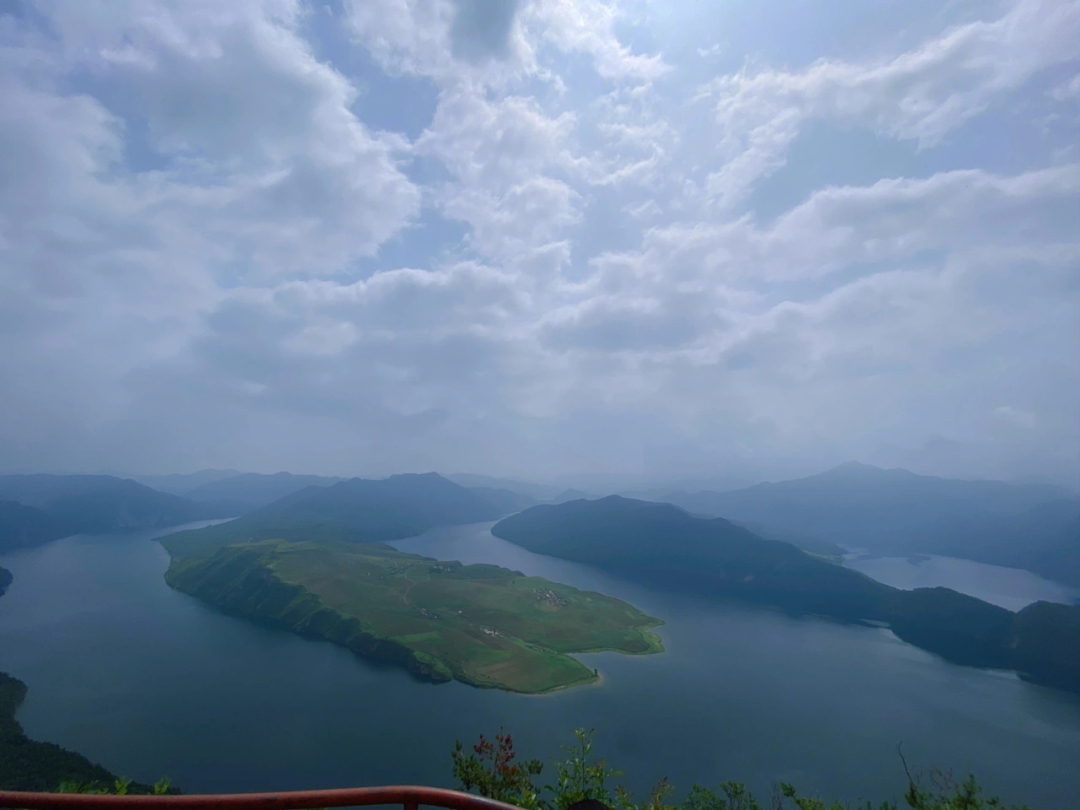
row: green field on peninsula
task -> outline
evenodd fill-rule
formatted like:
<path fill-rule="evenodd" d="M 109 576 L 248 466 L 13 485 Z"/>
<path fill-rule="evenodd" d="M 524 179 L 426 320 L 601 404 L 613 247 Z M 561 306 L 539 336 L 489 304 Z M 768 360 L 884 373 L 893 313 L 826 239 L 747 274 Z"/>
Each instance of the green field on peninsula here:
<path fill-rule="evenodd" d="M 662 623 L 620 600 L 490 565 L 465 565 L 404 553 L 382 544 L 265 541 L 228 545 L 207 556 L 175 557 L 166 578 L 172 586 L 233 612 L 282 625 L 302 634 L 331 640 L 366 656 L 396 661 L 423 678 L 441 681 L 455 679 L 477 686 L 527 693 L 541 693 L 592 682 L 599 676 L 569 654 L 609 650 L 632 654 L 662 652 L 660 638 L 648 629 Z"/>

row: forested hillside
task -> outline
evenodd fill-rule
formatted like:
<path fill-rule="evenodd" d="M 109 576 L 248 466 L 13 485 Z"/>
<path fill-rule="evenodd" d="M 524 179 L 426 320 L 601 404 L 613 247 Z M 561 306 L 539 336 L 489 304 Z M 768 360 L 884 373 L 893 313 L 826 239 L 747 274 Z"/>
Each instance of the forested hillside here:
<path fill-rule="evenodd" d="M 498 522 L 491 532 L 531 551 L 594 565 L 650 586 L 714 598 L 731 598 L 779 607 L 792 613 L 821 615 L 845 621 L 887 623 L 898 637 L 959 664 L 1017 669 L 1025 678 L 1080 692 L 1080 606 L 1034 604 L 1017 613 L 944 588 L 894 589 L 862 574 L 805 553 L 791 544 L 763 539 L 728 520 L 695 517 L 673 505 L 645 502 L 613 496 L 598 500 L 536 506 Z"/>

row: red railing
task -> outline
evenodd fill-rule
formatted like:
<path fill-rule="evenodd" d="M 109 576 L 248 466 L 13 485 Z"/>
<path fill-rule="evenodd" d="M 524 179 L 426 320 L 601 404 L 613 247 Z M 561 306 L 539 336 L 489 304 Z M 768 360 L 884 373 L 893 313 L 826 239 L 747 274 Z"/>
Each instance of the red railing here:
<path fill-rule="evenodd" d="M 184 795 L 118 795 L 0 791 L 0 808 L 25 808 L 29 810 L 210 810 L 215 807 L 224 810 L 310 810 L 314 808 L 349 807 L 380 805 L 401 805 L 406 810 L 417 810 L 420 805 L 458 810 L 521 810 L 511 805 L 459 791 L 419 786 L 385 786 L 381 787 L 355 788 L 268 793 Z"/>

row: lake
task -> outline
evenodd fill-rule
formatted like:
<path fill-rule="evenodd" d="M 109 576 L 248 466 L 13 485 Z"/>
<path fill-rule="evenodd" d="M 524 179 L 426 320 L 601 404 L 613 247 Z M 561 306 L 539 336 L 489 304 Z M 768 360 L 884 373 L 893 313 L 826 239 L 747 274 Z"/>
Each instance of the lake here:
<path fill-rule="evenodd" d="M 404 550 L 465 562 L 489 562 L 620 597 L 667 622 L 659 628 L 668 652 L 643 658 L 604 653 L 580 657 L 603 674 L 603 683 L 544 696 L 521 696 L 451 684 L 422 684 L 396 668 L 364 661 L 342 649 L 227 616 L 164 585 L 168 556 L 150 533 L 71 538 L 0 557 L 16 579 L 0 603 L 0 668 L 25 681 L 31 690 L 18 716 L 30 736 L 78 750 L 116 772 L 147 782 L 167 774 L 186 792 L 294 789 L 372 784 L 417 783 L 451 786 L 449 753 L 456 738 L 471 743 L 479 732 L 512 731 L 520 753 L 549 761 L 579 726 L 596 728 L 596 750 L 627 775 L 621 780 L 639 794 L 667 775 L 683 796 L 692 782 L 746 781 L 767 798 L 780 779 L 823 797 L 899 799 L 905 783 L 897 745 L 915 769 L 950 768 L 960 775 L 973 770 L 993 793 L 1046 810 L 1080 808 L 1080 697 L 1024 683 L 1011 674 L 956 667 L 899 641 L 886 630 L 787 617 L 767 610 L 719 605 L 649 591 L 584 566 L 533 554 L 491 536 L 488 524 L 441 529 L 395 545 Z"/>
<path fill-rule="evenodd" d="M 1042 578 L 1031 572 L 938 555 L 916 554 L 902 557 L 886 556 L 852 550 L 845 556 L 844 565 L 859 571 L 883 583 L 903 589 L 944 586 L 1014 611 L 1039 600 L 1070 604 L 1080 602 L 1080 590 Z"/>

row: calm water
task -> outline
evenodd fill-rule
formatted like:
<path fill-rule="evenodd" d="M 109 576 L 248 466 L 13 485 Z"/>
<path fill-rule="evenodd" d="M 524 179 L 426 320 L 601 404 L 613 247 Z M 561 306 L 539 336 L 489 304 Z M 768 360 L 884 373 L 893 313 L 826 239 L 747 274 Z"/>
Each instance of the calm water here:
<path fill-rule="evenodd" d="M 1080 602 L 1080 590 L 1045 579 L 1027 571 L 990 565 L 961 559 L 932 555 L 913 555 L 905 557 L 892 557 L 856 552 L 846 556 L 844 564 L 886 584 L 903 589 L 944 586 L 1014 611 L 1040 600 L 1070 604 Z"/>
<path fill-rule="evenodd" d="M 629 775 L 622 780 L 639 792 L 665 774 L 683 791 L 694 781 L 743 780 L 765 793 L 781 778 L 824 796 L 898 798 L 904 777 L 895 749 L 902 740 L 908 761 L 924 769 L 936 766 L 976 772 L 993 791 L 1046 810 L 1080 806 L 1080 698 L 1022 683 L 1012 675 L 950 666 L 882 631 L 786 618 L 767 611 L 717 606 L 645 591 L 575 564 L 534 555 L 496 539 L 482 525 L 442 530 L 397 545 L 401 548 L 465 562 L 487 561 L 618 596 L 663 619 L 667 654 L 638 658 L 606 653 L 581 657 L 605 676 L 602 684 L 541 697 L 517 696 L 454 684 L 422 685 L 397 669 L 372 665 L 341 649 L 231 618 L 167 587 L 162 580 L 168 557 L 150 535 L 68 539 L 0 558 L 16 580 L 0 604 L 0 668 L 24 680 L 31 689 L 19 717 L 30 735 L 81 751 L 116 772 L 149 781 L 167 773 L 186 791 L 263 790 L 413 782 L 450 785 L 449 752 L 455 738 L 470 740 L 480 731 L 511 730 L 523 752 L 548 760 L 576 726 L 596 726 L 598 750 Z"/>

